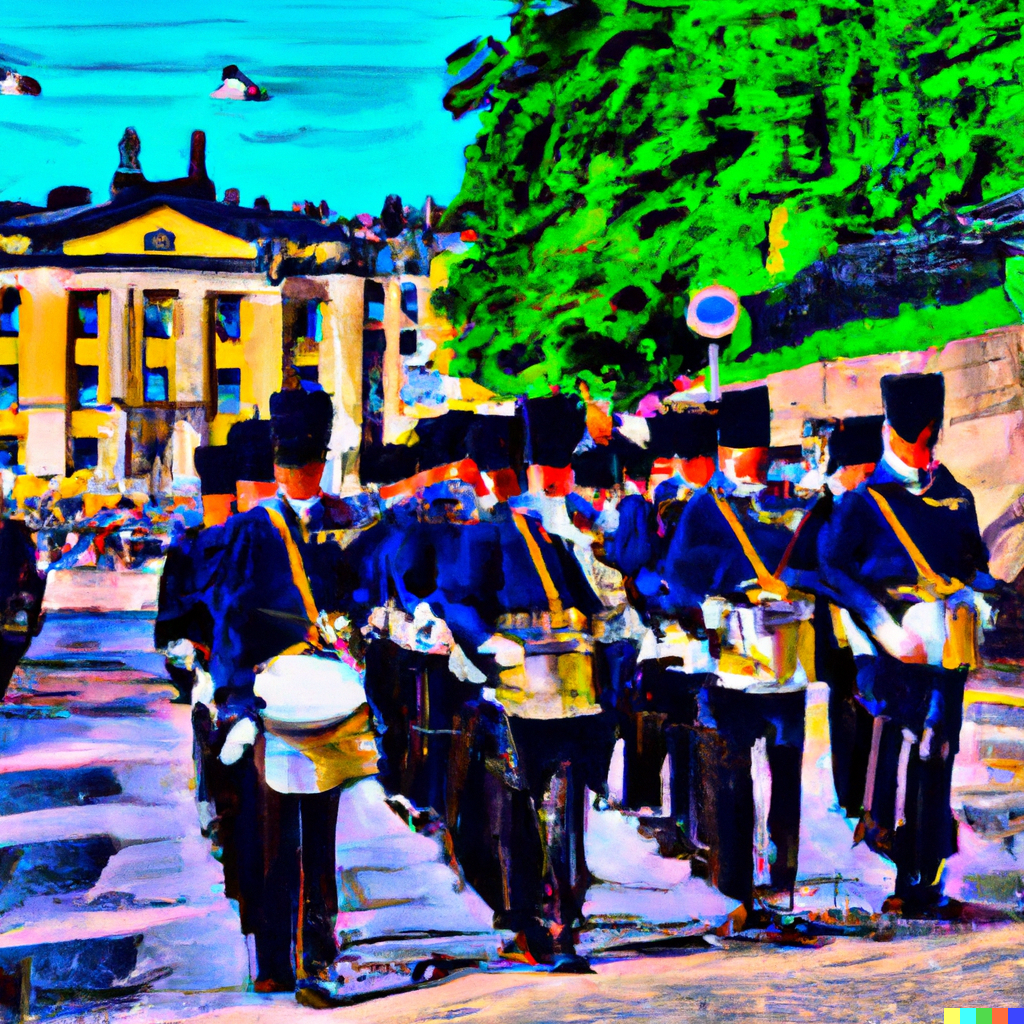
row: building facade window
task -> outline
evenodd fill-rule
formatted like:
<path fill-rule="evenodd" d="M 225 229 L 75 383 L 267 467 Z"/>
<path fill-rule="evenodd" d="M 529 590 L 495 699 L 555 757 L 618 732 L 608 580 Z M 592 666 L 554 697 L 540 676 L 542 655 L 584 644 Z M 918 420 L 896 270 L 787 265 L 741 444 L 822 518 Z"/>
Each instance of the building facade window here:
<path fill-rule="evenodd" d="M 0 468 L 10 468 L 18 465 L 19 459 L 19 441 L 17 437 L 13 436 L 0 436 Z"/>
<path fill-rule="evenodd" d="M 286 299 L 284 315 L 284 345 L 286 362 L 293 366 L 305 390 L 319 390 L 320 348 L 323 336 L 323 304 L 318 299 Z"/>
<path fill-rule="evenodd" d="M 210 374 L 212 389 L 208 405 L 208 415 L 238 416 L 242 414 L 242 374 L 247 372 L 242 334 L 244 295 L 230 294 L 211 295 L 207 296 L 207 331 Z"/>
<path fill-rule="evenodd" d="M 19 356 L 18 352 L 20 328 L 20 295 L 17 288 L 7 288 L 0 291 L 0 411 L 15 408 L 18 402 Z"/>
<path fill-rule="evenodd" d="M 412 282 L 402 282 L 400 291 L 401 326 L 399 336 L 399 354 L 404 357 L 416 356 L 419 345 L 418 316 L 418 292 L 416 284 Z"/>
<path fill-rule="evenodd" d="M 216 301 L 216 316 L 215 329 L 218 340 L 225 342 L 238 342 L 241 337 L 241 298 L 237 296 L 217 296 Z"/>
<path fill-rule="evenodd" d="M 76 368 L 77 386 L 77 403 L 79 408 L 93 408 L 99 405 L 99 369 L 98 365 L 78 364 Z"/>
<path fill-rule="evenodd" d="M 376 447 L 382 444 L 384 419 L 384 359 L 386 348 L 386 336 L 383 328 L 385 297 L 385 289 L 379 281 L 367 280 L 364 285 L 363 364 L 363 406 L 362 451 L 367 464 L 372 463 Z"/>
<path fill-rule="evenodd" d="M 71 442 L 73 467 L 76 471 L 82 469 L 92 469 L 98 466 L 98 439 L 94 437 L 73 437 Z"/>
<path fill-rule="evenodd" d="M 369 329 L 382 329 L 384 318 L 385 292 L 383 285 L 376 281 L 367 281 L 364 288 L 364 324 Z"/>
<path fill-rule="evenodd" d="M 173 354 L 173 343 L 177 334 L 177 295 L 169 293 L 145 293 L 143 311 L 142 366 L 143 402 L 148 403 L 164 403 L 170 401 L 169 386 L 169 369 Z"/>
<path fill-rule="evenodd" d="M 18 398 L 19 369 L 18 363 L 0 365 L 0 410 L 8 410 L 17 406 Z"/>
<path fill-rule="evenodd" d="M 217 414 L 234 415 L 239 415 L 241 410 L 241 369 L 228 367 L 217 369 Z"/>
<path fill-rule="evenodd" d="M 76 337 L 90 339 L 98 337 L 98 295 L 94 293 L 82 293 L 75 296 L 76 325 Z"/>
<path fill-rule="evenodd" d="M 0 336 L 7 337 L 17 337 L 20 332 L 20 296 L 17 288 L 5 288 L 0 295 Z"/>
<path fill-rule="evenodd" d="M 73 409 L 94 408 L 99 404 L 100 344 L 99 306 L 101 292 L 71 292 L 68 296 L 69 353 L 68 390 Z"/>
<path fill-rule="evenodd" d="M 418 323 L 418 299 L 417 286 L 411 282 L 404 282 L 401 286 L 401 311 L 414 323 Z"/>

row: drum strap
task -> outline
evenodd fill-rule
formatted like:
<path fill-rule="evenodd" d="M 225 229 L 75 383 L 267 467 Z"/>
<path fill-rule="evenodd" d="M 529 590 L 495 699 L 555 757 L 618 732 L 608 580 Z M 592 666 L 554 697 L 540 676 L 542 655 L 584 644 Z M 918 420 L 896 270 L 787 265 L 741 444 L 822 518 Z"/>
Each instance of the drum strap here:
<path fill-rule="evenodd" d="M 963 584 L 955 579 L 949 580 L 934 571 L 912 539 L 886 499 L 875 488 L 867 488 L 868 492 L 876 503 L 880 511 L 895 535 L 910 557 L 922 581 L 934 590 L 937 595 L 943 597 L 948 596 L 963 588 Z"/>
<path fill-rule="evenodd" d="M 552 625 L 557 628 L 564 625 L 565 611 L 556 585 L 544 561 L 542 552 L 539 545 L 530 530 L 525 517 L 518 513 L 513 513 L 512 520 L 524 540 L 532 562 L 543 587 L 552 617 Z"/>
<path fill-rule="evenodd" d="M 788 587 L 777 576 L 770 573 L 754 547 L 742 525 L 728 501 L 716 492 L 712 491 L 715 502 L 740 545 L 746 557 L 754 570 L 758 585 L 765 591 L 785 600 L 788 595 Z M 783 571 L 792 542 L 777 572 Z"/>
<path fill-rule="evenodd" d="M 271 505 L 263 505 L 272 524 L 281 537 L 286 550 L 293 583 L 301 596 L 305 612 L 310 621 L 308 632 L 309 642 L 318 647 L 322 645 L 316 623 L 319 616 L 301 556 L 290 529 L 282 513 Z"/>

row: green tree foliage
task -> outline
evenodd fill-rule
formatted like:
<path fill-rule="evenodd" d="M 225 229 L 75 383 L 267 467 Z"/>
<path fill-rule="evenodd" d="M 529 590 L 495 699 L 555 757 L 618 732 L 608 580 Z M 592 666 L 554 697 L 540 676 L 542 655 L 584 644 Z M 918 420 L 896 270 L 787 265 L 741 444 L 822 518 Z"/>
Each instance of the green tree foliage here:
<path fill-rule="evenodd" d="M 827 0 L 574 0 L 568 4 L 519 0 L 507 41 L 478 40 L 449 57 L 449 71 L 461 77 L 444 101 L 456 117 L 479 108 L 483 128 L 467 154 L 467 176 L 449 215 L 475 229 L 480 243 L 452 269 L 449 287 L 437 295 L 436 305 L 464 328 L 454 369 L 503 394 L 536 393 L 584 380 L 595 392 L 627 400 L 706 362 L 706 345 L 688 333 L 683 319 L 691 291 L 716 281 L 747 295 L 768 290 L 843 243 L 884 231 L 906 230 L 932 211 L 974 204 L 1024 185 L 1022 15 L 1017 0 L 902 0 L 898 3 Z"/>

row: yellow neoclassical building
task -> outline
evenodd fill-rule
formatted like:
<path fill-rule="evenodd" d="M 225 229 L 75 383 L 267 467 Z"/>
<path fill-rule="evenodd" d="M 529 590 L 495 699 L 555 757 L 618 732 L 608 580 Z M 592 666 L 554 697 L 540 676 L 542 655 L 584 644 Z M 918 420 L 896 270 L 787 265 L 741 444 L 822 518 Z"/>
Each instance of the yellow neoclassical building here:
<path fill-rule="evenodd" d="M 157 458 L 177 476 L 192 474 L 191 454 L 197 444 L 224 444 L 229 427 L 239 419 L 268 415 L 269 397 L 292 369 L 310 386 L 320 385 L 335 398 L 336 426 L 332 447 L 338 483 L 355 471 L 354 457 L 364 435 L 391 440 L 409 426 L 408 412 L 439 413 L 408 392 L 409 372 L 420 375 L 451 330 L 431 313 L 429 294 L 443 274 L 443 258 L 431 270 L 431 256 L 415 238 L 401 248 L 305 213 L 251 209 L 192 195 L 162 194 L 156 183 L 125 189 L 107 203 L 41 211 L 9 205 L 0 223 L 0 457 L 39 478 L 92 469 L 99 480 L 137 477 L 150 472 Z"/>

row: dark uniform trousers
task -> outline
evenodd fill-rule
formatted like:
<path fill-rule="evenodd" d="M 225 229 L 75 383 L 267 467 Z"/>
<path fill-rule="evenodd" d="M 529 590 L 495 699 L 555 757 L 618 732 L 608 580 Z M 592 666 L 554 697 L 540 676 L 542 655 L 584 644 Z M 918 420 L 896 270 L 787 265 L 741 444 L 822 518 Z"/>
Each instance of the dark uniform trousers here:
<path fill-rule="evenodd" d="M 777 854 L 770 868 L 772 889 L 793 890 L 796 881 L 799 846 L 800 805 L 806 690 L 773 693 L 751 693 L 710 683 L 700 694 L 698 742 L 699 759 L 697 803 L 698 839 L 707 847 L 711 881 L 721 892 L 750 906 L 753 898 L 755 806 L 752 774 L 752 748 L 756 740 L 764 736 L 772 779 L 768 829 Z"/>
<path fill-rule="evenodd" d="M 815 632 L 815 661 L 817 678 L 829 685 L 828 712 L 832 771 L 838 806 L 850 817 L 857 817 L 862 809 L 865 779 L 872 731 L 872 717 L 856 699 L 856 685 L 857 669 L 852 651 L 838 643 L 834 632 L 830 602 L 820 597 L 815 600 L 814 628 Z"/>
<path fill-rule="evenodd" d="M 378 780 L 389 793 L 403 795 L 419 808 L 431 807 L 438 815 L 444 815 L 447 799 L 448 766 L 457 716 L 466 700 L 478 692 L 479 687 L 464 683 L 455 677 L 448 668 L 448 655 L 427 654 L 406 650 L 388 639 L 372 641 L 367 649 L 365 678 L 368 697 L 385 728 L 377 743 L 381 756 Z"/>
<path fill-rule="evenodd" d="M 878 714 L 874 746 L 876 766 L 865 792 L 865 808 L 855 839 L 865 841 L 870 849 L 891 859 L 897 867 L 895 895 L 901 899 L 927 903 L 941 896 L 938 874 L 945 859 L 957 851 L 956 827 L 951 808 L 951 785 L 954 757 L 958 753 L 966 670 L 952 671 L 929 666 L 905 664 L 886 655 L 857 658 L 859 699 Z"/>
<path fill-rule="evenodd" d="M 335 961 L 337 954 L 332 922 L 338 911 L 335 852 L 340 787 L 317 794 L 279 794 L 266 785 L 262 766 L 264 741 L 262 737 L 233 765 L 222 765 L 217 756 L 232 722 L 222 722 L 212 727 L 206 707 L 197 704 L 194 717 L 201 774 L 198 796 L 215 805 L 214 839 L 225 873 L 225 896 L 238 902 L 243 934 L 254 935 L 258 971 L 256 982 L 270 982 L 283 991 L 292 990 L 298 977 L 312 977 Z"/>
<path fill-rule="evenodd" d="M 520 933 L 555 924 L 567 931 L 560 938 L 568 951 L 573 927 L 581 919 L 586 890 L 591 882 L 584 851 L 585 791 L 604 792 L 615 734 L 614 719 L 608 712 L 566 719 L 540 720 L 506 716 L 502 709 L 481 700 L 465 705 L 463 728 L 453 754 L 448 818 L 457 856 L 468 880 L 495 912 L 495 926 Z"/>
<path fill-rule="evenodd" d="M 661 768 L 666 754 L 670 764 L 670 808 L 662 808 L 662 813 L 669 815 L 677 822 L 688 840 L 696 838 L 693 775 L 696 765 L 696 727 L 699 693 L 714 677 L 704 673 L 685 673 L 680 659 L 657 659 L 641 663 L 633 693 L 634 729 L 624 737 L 626 750 L 624 803 L 629 808 L 656 807 L 662 803 Z"/>
<path fill-rule="evenodd" d="M 21 520 L 0 520 L 0 617 L 5 627 L 0 635 L 0 701 L 2 701 L 19 662 L 26 652 L 36 631 L 45 588 L 45 578 L 37 571 L 35 544 L 27 526 Z M 26 615 L 24 623 L 18 625 L 10 619 L 20 611 Z"/>
<path fill-rule="evenodd" d="M 28 641 L 22 641 L 13 642 L 3 638 L 0 642 L 0 701 L 2 701 L 15 671 L 21 659 L 27 651 L 29 646 Z"/>

